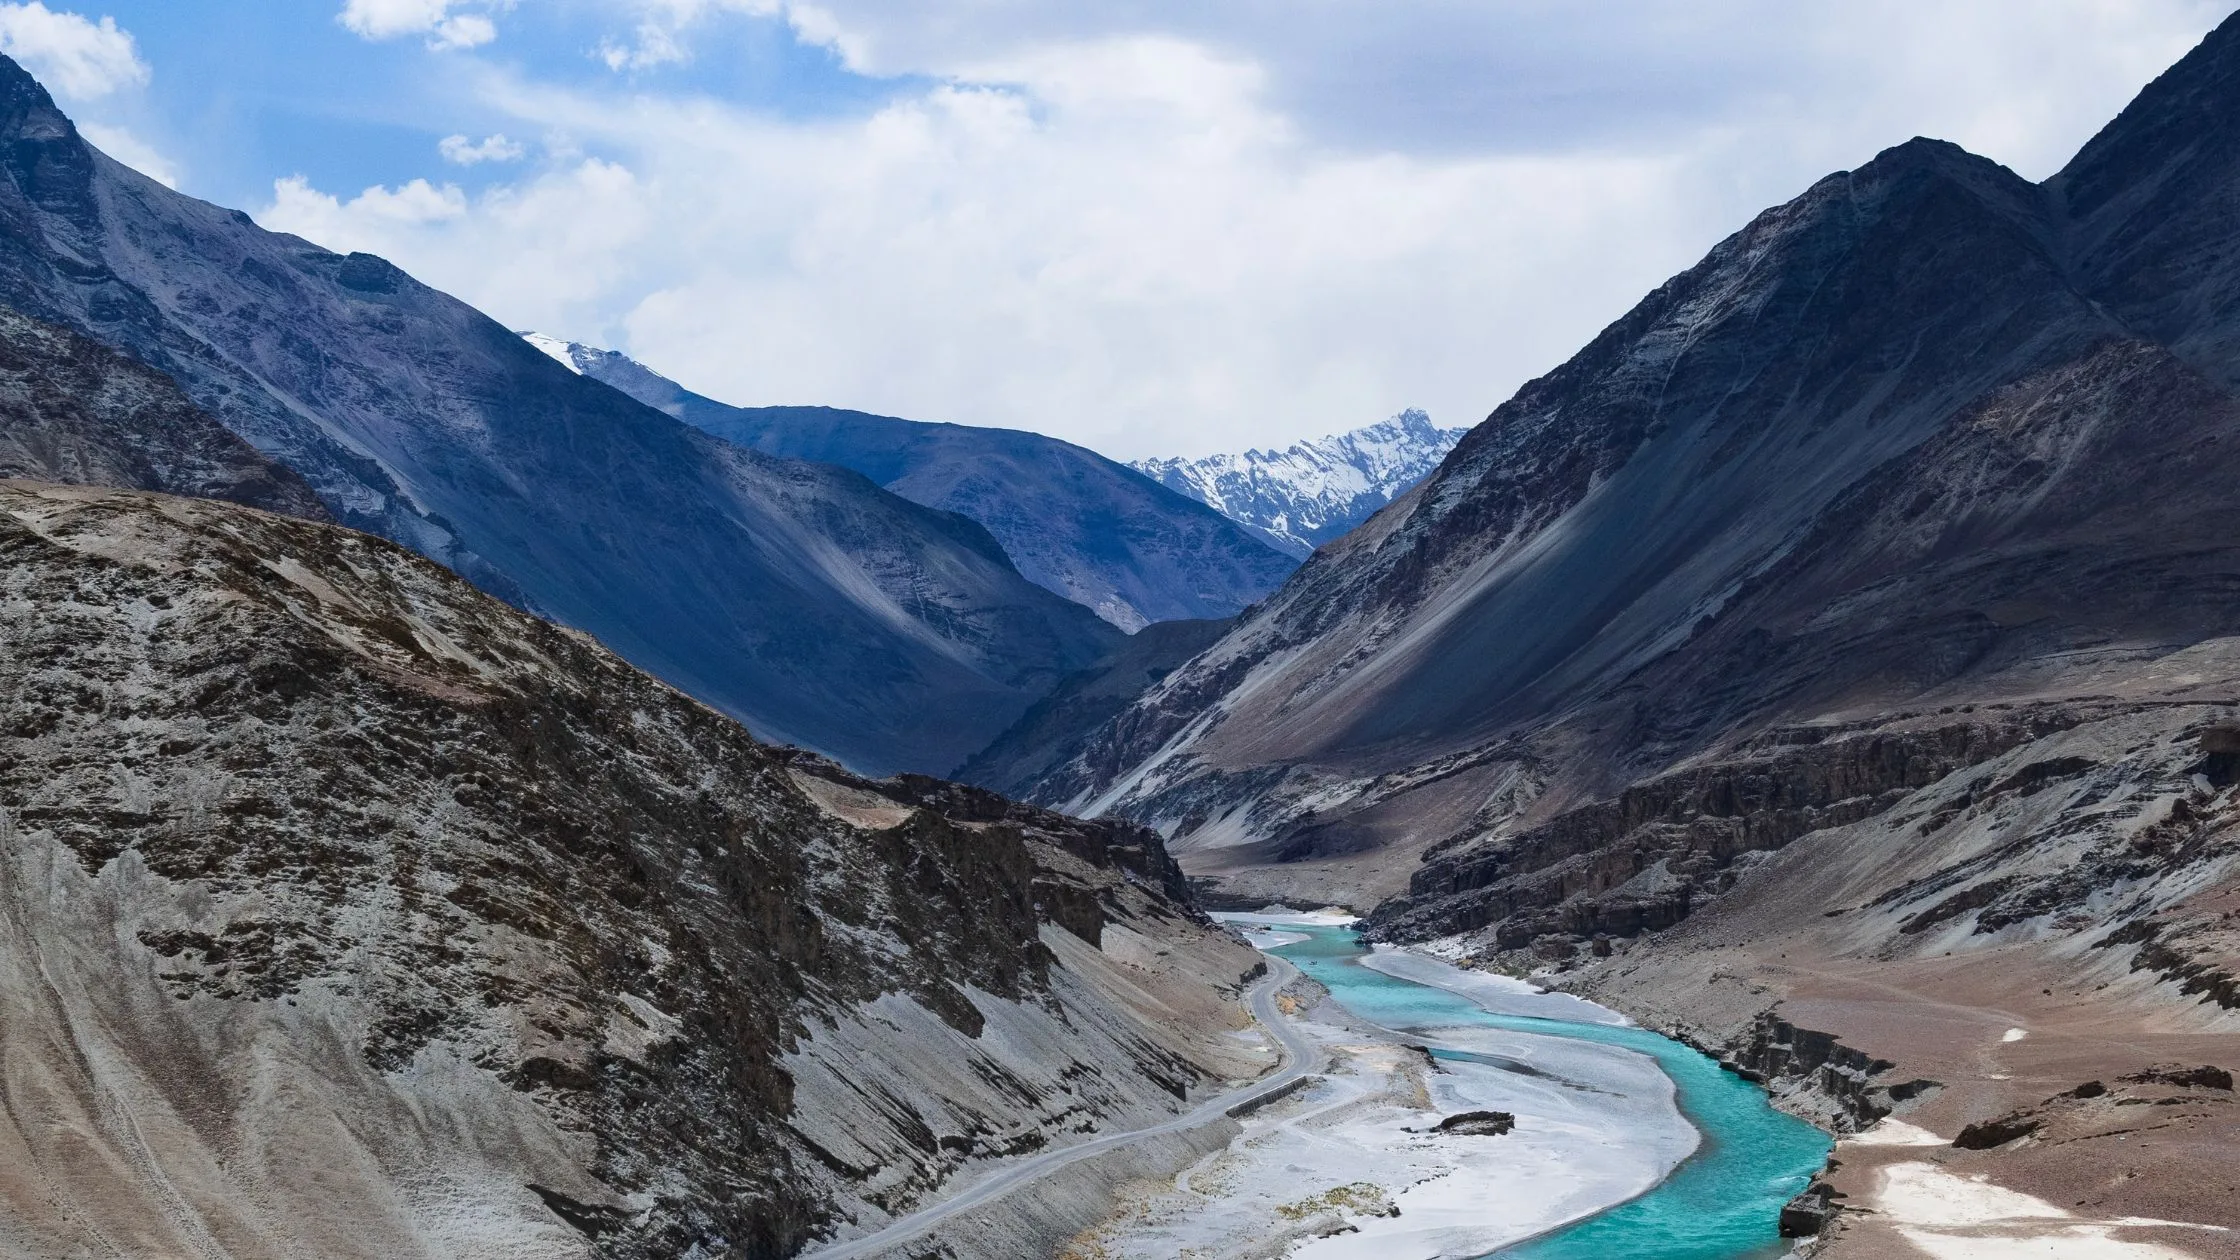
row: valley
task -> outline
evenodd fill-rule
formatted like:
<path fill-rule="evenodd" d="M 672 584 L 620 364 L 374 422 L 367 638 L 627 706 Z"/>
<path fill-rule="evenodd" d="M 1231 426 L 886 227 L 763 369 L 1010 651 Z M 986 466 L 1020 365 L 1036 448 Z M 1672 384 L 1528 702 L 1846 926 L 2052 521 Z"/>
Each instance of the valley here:
<path fill-rule="evenodd" d="M 789 1260 L 1772 1260 L 2220 1260 L 2240 1253 L 2240 175 L 2240 15 L 2228 16 L 2042 180 L 1937 138 L 1906 140 L 1761 212 L 1467 430 L 1420 412 L 1275 450 L 1117 459 L 1047 433 L 703 396 L 618 351 L 510 327 L 376 255 L 276 231 L 116 160 L 12 54 L 0 68 L 0 1260 Z M 454 166 L 531 160 L 520 143 L 455 135 L 439 151 Z M 445 184 L 420 228 L 509 203 Z M 477 48 L 473 23 L 409 31 L 431 58 Z"/>

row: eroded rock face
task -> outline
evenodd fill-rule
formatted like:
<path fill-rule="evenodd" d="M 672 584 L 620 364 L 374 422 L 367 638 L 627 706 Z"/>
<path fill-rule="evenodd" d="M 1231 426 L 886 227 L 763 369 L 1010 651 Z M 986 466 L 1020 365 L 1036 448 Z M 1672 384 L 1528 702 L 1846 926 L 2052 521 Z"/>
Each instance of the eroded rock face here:
<path fill-rule="evenodd" d="M 14 482 L 0 492 L 0 864 L 0 1055 L 9 1065 L 0 1147 L 0 1250 L 50 1256 L 92 1249 L 227 1256 L 779 1256 L 904 1210 L 969 1160 L 1171 1110 L 1207 1076 L 1248 1075 L 1230 999 L 1253 954 L 1203 923 L 1155 836 L 1122 824 L 1078 822 L 933 780 L 865 780 L 805 754 L 778 751 L 567 630 L 521 615 L 399 547 L 357 533 L 204 501 Z"/>
<path fill-rule="evenodd" d="M 42 481 L 148 490 L 193 497 L 217 498 L 315 520 L 331 519 L 314 492 L 298 475 L 256 451 L 190 402 L 172 380 L 87 338 L 0 307 L 0 476 Z"/>

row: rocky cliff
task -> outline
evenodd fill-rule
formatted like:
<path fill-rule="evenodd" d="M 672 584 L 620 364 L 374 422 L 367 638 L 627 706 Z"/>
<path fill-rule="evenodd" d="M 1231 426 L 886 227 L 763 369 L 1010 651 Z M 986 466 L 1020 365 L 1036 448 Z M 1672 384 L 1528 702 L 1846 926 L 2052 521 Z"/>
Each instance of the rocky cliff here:
<path fill-rule="evenodd" d="M 1099 658 L 1119 636 L 1086 612 L 1023 579 L 980 525 L 903 500 L 846 471 L 773 458 L 727 445 L 559 366 L 486 317 L 370 255 L 340 255 L 257 227 L 246 215 L 184 197 L 98 154 L 19 66 L 0 59 L 0 305 L 76 330 L 174 378 L 193 403 L 308 482 L 335 519 L 409 545 L 511 601 L 592 633 L 620 654 L 778 740 L 805 744 L 867 770 L 946 770 L 1007 726 L 1060 677 Z"/>
<path fill-rule="evenodd" d="M 188 400 L 171 379 L 82 336 L 0 307 L 0 476 L 223 499 L 310 519 L 330 519 L 323 505 L 299 475 L 262 455 Z"/>
<path fill-rule="evenodd" d="M 406 550 L 362 534 L 210 501 L 9 481 L 0 492 L 0 935 L 1 1251 L 11 1255 L 768 1257 L 878 1226 L 979 1160 L 1170 1112 L 1207 1080 L 1254 1073 L 1233 992 L 1254 956 L 1198 917 L 1155 836 L 1123 823 L 1083 823 L 929 779 L 866 780 L 810 755 L 773 749 L 575 633 L 519 613 Z"/>
<path fill-rule="evenodd" d="M 1132 634 L 1149 623 L 1230 617 L 1271 591 L 1297 566 L 1294 559 L 1219 512 L 1081 447 L 1035 433 L 913 421 L 826 407 L 734 407 L 691 392 L 619 353 L 527 333 L 529 340 L 565 364 L 720 438 L 768 454 L 848 467 L 912 502 L 965 516 L 988 528 L 1023 575 Z"/>

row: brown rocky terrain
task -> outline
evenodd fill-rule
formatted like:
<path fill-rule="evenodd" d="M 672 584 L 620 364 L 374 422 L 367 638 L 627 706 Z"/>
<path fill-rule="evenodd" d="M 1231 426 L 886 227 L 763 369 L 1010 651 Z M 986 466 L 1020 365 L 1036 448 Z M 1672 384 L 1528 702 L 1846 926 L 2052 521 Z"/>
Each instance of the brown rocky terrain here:
<path fill-rule="evenodd" d="M 930 779 L 864 780 L 810 755 L 773 749 L 571 631 L 525 616 L 402 548 L 359 533 L 211 501 L 17 481 L 0 489 L 0 1164 L 0 1255 L 392 1256 L 788 1256 L 812 1239 L 864 1232 L 936 1192 L 975 1161 L 1173 1112 L 1206 1082 L 1257 1073 L 1234 993 L 1256 957 L 1199 917 L 1154 835 L 1122 822 L 1080 822 Z"/>

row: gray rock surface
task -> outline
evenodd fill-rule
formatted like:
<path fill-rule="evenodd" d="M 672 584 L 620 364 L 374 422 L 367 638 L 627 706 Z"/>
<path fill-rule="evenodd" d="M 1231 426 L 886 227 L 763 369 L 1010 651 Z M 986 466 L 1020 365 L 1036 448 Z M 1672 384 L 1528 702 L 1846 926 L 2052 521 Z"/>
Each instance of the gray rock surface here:
<path fill-rule="evenodd" d="M 1075 445 L 1031 432 L 925 423 L 825 407 L 734 407 L 693 393 L 619 353 L 531 334 L 530 339 L 565 364 L 717 437 L 764 453 L 848 467 L 912 502 L 966 516 L 988 528 L 1023 575 L 1132 634 L 1151 622 L 1228 618 L 1276 588 L 1297 566 L 1285 550 L 1197 501 L 1156 484 L 1141 473 Z"/>
<path fill-rule="evenodd" d="M 1062 676 L 1099 658 L 1119 636 L 1083 610 L 1024 580 L 978 524 L 905 501 L 844 470 L 773 458 L 725 444 L 564 369 L 479 313 L 370 255 L 338 255 L 149 181 L 91 149 L 41 88 L 12 62 L 0 61 L 0 305 L 78 330 L 173 377 L 199 407 L 310 483 L 338 521 L 406 543 L 510 601 L 591 633 L 630 660 L 748 723 L 764 737 L 807 745 L 867 770 L 946 770 L 1002 730 Z"/>
<path fill-rule="evenodd" d="M 1254 1074 L 1234 994 L 1258 956 L 1199 917 L 1154 835 L 1123 824 L 1079 822 L 929 779 L 866 780 L 805 753 L 774 749 L 575 633 L 519 613 L 405 550 L 363 534 L 204 500 L 8 481 L 0 498 L 0 907 L 0 1253 L 25 1256 L 637 1257 L 790 1255 L 807 1240 L 874 1229 L 981 1160 L 1173 1114 L 1205 1082 Z"/>
<path fill-rule="evenodd" d="M 189 401 L 171 379 L 72 331 L 35 321 L 0 306 L 0 477 L 145 490 L 228 500 L 310 519 L 330 519 L 319 499 L 299 476 L 255 450 Z"/>

